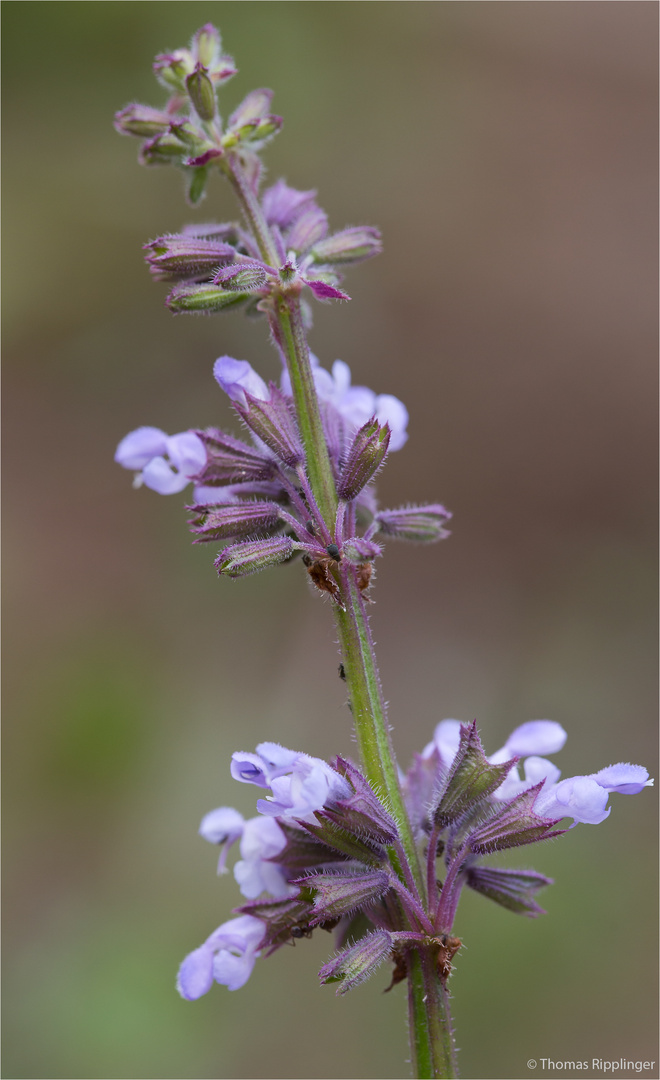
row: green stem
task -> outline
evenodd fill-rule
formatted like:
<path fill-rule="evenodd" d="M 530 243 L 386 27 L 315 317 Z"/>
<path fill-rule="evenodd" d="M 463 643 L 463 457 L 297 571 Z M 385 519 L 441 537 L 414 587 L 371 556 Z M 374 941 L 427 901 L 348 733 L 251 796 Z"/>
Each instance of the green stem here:
<path fill-rule="evenodd" d="M 439 979 L 436 966 L 437 958 L 431 949 L 411 949 L 407 954 L 409 1014 L 409 1034 L 413 1075 L 421 1080 L 449 1080 L 458 1076 L 455 1049 L 449 1009 L 448 992 Z"/>

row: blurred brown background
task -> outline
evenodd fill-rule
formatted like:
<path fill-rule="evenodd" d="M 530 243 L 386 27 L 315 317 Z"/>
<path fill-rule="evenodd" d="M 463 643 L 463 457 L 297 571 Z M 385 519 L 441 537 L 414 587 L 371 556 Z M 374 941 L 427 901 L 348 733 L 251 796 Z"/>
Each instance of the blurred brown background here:
<path fill-rule="evenodd" d="M 373 619 L 398 753 L 405 763 L 442 717 L 477 718 L 490 751 L 527 718 L 551 717 L 570 732 L 558 763 L 568 776 L 624 759 L 655 767 L 656 633 L 656 4 L 635 2 L 521 3 L 204 3 L 4 3 L 5 267 L 5 1077 L 55 1078 L 401 1077 L 408 1075 L 403 987 L 384 997 L 385 971 L 343 1000 L 316 983 L 331 942 L 317 935 L 259 965 L 245 990 L 232 994 L 219 987 L 194 1006 L 179 999 L 172 985 L 179 960 L 225 918 L 239 898 L 233 878 L 214 879 L 215 853 L 195 833 L 203 812 L 227 802 L 251 813 L 255 792 L 229 780 L 229 754 L 268 738 L 322 756 L 351 751 L 350 721 L 338 678 L 330 608 L 310 592 L 298 565 L 236 583 L 216 580 L 210 548 L 191 547 L 180 500 L 137 491 L 111 458 L 119 438 L 143 422 L 171 431 L 231 420 L 210 368 L 220 352 L 248 359 L 270 378 L 278 368 L 262 327 L 239 316 L 172 319 L 142 262 L 141 243 L 188 221 L 235 217 L 229 190 L 217 180 L 201 210 L 186 209 L 177 172 L 136 166 L 137 142 L 114 134 L 111 114 L 130 101 L 162 102 L 149 66 L 155 53 L 183 44 L 208 19 L 219 25 L 241 72 L 221 94 L 225 115 L 253 86 L 271 86 L 286 129 L 265 153 L 270 179 L 316 188 L 335 228 L 364 222 L 382 227 L 386 254 L 347 276 L 351 305 L 317 306 L 311 345 L 326 365 L 343 357 L 359 382 L 402 397 L 411 411 L 410 439 L 379 480 L 384 505 L 441 498 L 455 513 L 452 539 L 431 550 L 392 544 L 379 568 Z M 526 1077 L 526 1059 L 655 1058 L 655 798 L 649 789 L 637 798 L 614 797 L 611 819 L 511 860 L 555 876 L 540 921 L 518 919 L 477 896 L 465 897 L 456 926 L 466 945 L 452 983 L 464 1077 Z"/>

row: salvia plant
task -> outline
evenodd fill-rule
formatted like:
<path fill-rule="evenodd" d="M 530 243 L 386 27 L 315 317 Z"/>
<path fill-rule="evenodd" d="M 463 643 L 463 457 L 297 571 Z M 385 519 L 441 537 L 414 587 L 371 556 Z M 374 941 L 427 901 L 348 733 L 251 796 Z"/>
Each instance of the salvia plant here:
<path fill-rule="evenodd" d="M 536 719 L 516 728 L 501 749 L 487 754 L 475 723 L 442 720 L 405 774 L 395 759 L 368 618 L 374 563 L 389 540 L 428 544 L 447 538 L 450 513 L 439 503 L 380 510 L 373 482 L 389 455 L 405 445 L 408 413 L 398 398 L 352 383 L 348 365 L 337 360 L 328 372 L 307 347 L 314 301 L 348 300 L 341 277 L 346 269 L 381 252 L 378 229 L 364 225 L 332 232 L 313 190 L 299 191 L 282 180 L 263 188 L 260 152 L 283 126 L 271 109 L 272 90 L 254 89 L 222 122 L 216 94 L 237 71 L 212 24 L 203 26 L 187 47 L 156 57 L 153 70 L 167 97 L 161 108 L 131 103 L 114 118 L 118 132 L 142 138 L 141 164 L 174 164 L 184 172 L 189 203 L 198 204 L 214 174 L 228 179 L 240 207 L 239 221 L 193 225 L 147 242 L 144 256 L 155 279 L 169 284 L 166 306 L 173 312 L 213 313 L 235 308 L 263 317 L 283 366 L 279 384 L 265 382 L 249 362 L 223 355 L 213 364 L 214 379 L 230 400 L 247 438 L 212 428 L 169 435 L 155 427 L 139 427 L 120 441 L 115 461 L 135 473 L 135 482 L 167 496 L 193 485 L 187 509 L 194 542 L 221 546 L 214 565 L 220 576 L 239 578 L 297 559 L 312 588 L 323 594 L 334 617 L 360 760 L 338 756 L 330 763 L 269 741 L 232 755 L 231 776 L 261 789 L 254 818 L 222 805 L 201 820 L 200 835 L 220 848 L 220 871 L 234 843 L 240 850 L 233 872 L 245 902 L 181 962 L 177 986 L 184 999 L 196 1000 L 216 983 L 237 991 L 249 978 L 257 961 L 319 928 L 334 932 L 334 950 L 318 974 L 344 995 L 386 965 L 391 983 L 407 982 L 412 1066 L 416 1077 L 454 1077 L 457 1069 L 448 983 L 461 943 L 454 920 L 464 886 L 514 913 L 533 918 L 543 913 L 536 894 L 552 881 L 541 873 L 493 866 L 493 854 L 561 835 L 561 822 L 599 824 L 609 816 L 609 793 L 635 794 L 652 783 L 644 767 L 622 763 L 563 779 L 549 756 L 562 749 L 567 735 L 557 722 Z"/>

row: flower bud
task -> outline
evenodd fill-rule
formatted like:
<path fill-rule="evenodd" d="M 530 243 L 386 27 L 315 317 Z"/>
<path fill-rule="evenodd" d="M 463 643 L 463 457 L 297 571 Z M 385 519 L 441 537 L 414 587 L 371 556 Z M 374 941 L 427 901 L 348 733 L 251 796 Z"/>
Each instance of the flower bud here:
<path fill-rule="evenodd" d="M 186 148 L 176 135 L 170 130 L 149 140 L 142 145 L 139 155 L 140 164 L 147 165 L 171 164 L 174 159 L 180 158 L 187 152 Z"/>
<path fill-rule="evenodd" d="M 225 266 L 220 269 L 213 279 L 213 283 L 231 291 L 253 292 L 262 288 L 268 282 L 268 274 L 263 264 L 256 262 L 235 263 L 229 266 Z"/>
<path fill-rule="evenodd" d="M 453 516 L 441 504 L 432 504 L 420 507 L 405 507 L 394 510 L 387 510 L 378 512 L 375 517 L 379 530 L 385 534 L 396 538 L 421 543 L 434 542 L 448 537 L 450 533 L 442 527 Z"/>
<path fill-rule="evenodd" d="M 259 572 L 271 566 L 284 562 L 290 558 L 295 550 L 293 541 L 288 537 L 278 537 L 267 539 L 238 543 L 225 548 L 214 562 L 218 574 L 224 574 L 236 578 Z"/>
<path fill-rule="evenodd" d="M 193 71 L 186 79 L 186 88 L 190 99 L 197 114 L 202 121 L 210 121 L 214 119 L 216 112 L 216 101 L 214 87 L 203 64 L 198 63 Z"/>
<path fill-rule="evenodd" d="M 174 313 L 214 313 L 240 304 L 248 300 L 251 294 L 228 290 L 207 283 L 197 285 L 185 285 L 175 286 L 166 299 L 166 305 Z"/>
<path fill-rule="evenodd" d="M 133 103 L 116 113 L 114 120 L 114 127 L 121 134 L 128 134 L 148 138 L 164 133 L 169 130 L 172 118 L 166 113 L 148 106 L 137 103 Z"/>
<path fill-rule="evenodd" d="M 338 982 L 340 984 L 337 990 L 337 995 L 346 993 L 370 977 L 382 962 L 393 953 L 393 941 L 388 931 L 380 929 L 366 935 L 356 943 L 351 945 L 322 967 L 318 973 L 322 984 Z"/>
<path fill-rule="evenodd" d="M 269 387 L 271 397 L 265 401 L 245 392 L 246 405 L 235 400 L 234 408 L 248 426 L 276 455 L 284 464 L 293 467 L 303 461 L 303 453 L 298 433 L 289 402 L 272 382 Z"/>
<path fill-rule="evenodd" d="M 371 227 L 357 227 L 344 230 L 316 243 L 309 254 L 315 262 L 321 264 L 339 265 L 356 263 L 381 253 L 382 249 L 381 233 L 376 229 Z"/>
<path fill-rule="evenodd" d="M 381 467 L 386 456 L 390 440 L 390 427 L 386 424 L 381 427 L 374 416 L 358 430 L 341 471 L 337 491 L 340 498 L 350 500 L 356 497 Z"/>
<path fill-rule="evenodd" d="M 271 531 L 279 524 L 279 507 L 273 503 L 257 501 L 246 501 L 208 508 L 203 506 L 198 516 L 189 520 L 191 530 L 197 537 L 194 543 L 202 543 L 249 535 L 251 533 L 262 531 Z"/>
<path fill-rule="evenodd" d="M 233 247 L 221 241 L 201 238 L 183 234 L 172 234 L 161 237 L 144 245 L 145 259 L 149 265 L 152 273 L 157 280 L 174 280 L 179 278 L 206 277 L 216 270 L 218 264 L 233 258 L 235 253 Z"/>
<path fill-rule="evenodd" d="M 371 561 L 382 554 L 382 547 L 370 540 L 366 540 L 362 537 L 354 537 L 346 540 L 342 546 L 342 555 L 346 557 L 348 561 L 355 565 L 359 565 L 367 561 Z"/>

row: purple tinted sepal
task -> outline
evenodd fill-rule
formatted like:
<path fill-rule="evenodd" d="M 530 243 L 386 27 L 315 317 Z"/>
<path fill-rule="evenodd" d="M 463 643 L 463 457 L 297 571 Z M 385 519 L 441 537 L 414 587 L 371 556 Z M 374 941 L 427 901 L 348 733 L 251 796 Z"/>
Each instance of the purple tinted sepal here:
<path fill-rule="evenodd" d="M 279 820 L 278 824 L 286 838 L 286 846 L 277 857 L 277 862 L 284 867 L 291 876 L 320 865 L 341 861 L 345 858 L 344 854 L 329 847 L 302 827 L 290 822 Z"/>
<path fill-rule="evenodd" d="M 279 947 L 292 941 L 292 929 L 299 926 L 307 927 L 309 914 L 312 908 L 311 901 L 298 897 L 272 900 L 258 900 L 235 909 L 235 912 L 257 918 L 262 921 L 265 933 L 260 947 L 266 951 L 266 956 L 270 955 Z"/>
<path fill-rule="evenodd" d="M 553 884 L 553 880 L 535 871 L 522 871 L 489 867 L 478 865 L 468 869 L 466 875 L 466 884 L 477 892 L 491 899 L 512 912 L 529 917 L 536 917 L 546 912 L 534 901 L 534 893 L 544 887 Z"/>
<path fill-rule="evenodd" d="M 217 107 L 214 88 L 204 65 L 198 62 L 194 70 L 186 79 L 186 88 L 191 102 L 200 120 L 208 123 L 214 119 Z"/>
<path fill-rule="evenodd" d="M 171 114 L 137 103 L 132 103 L 116 113 L 114 119 L 114 126 L 118 133 L 146 138 L 150 138 L 168 131 L 172 120 Z"/>
<path fill-rule="evenodd" d="M 279 507 L 273 503 L 254 501 L 246 501 L 213 507 L 202 507 L 198 516 L 189 520 L 191 531 L 196 537 L 194 543 L 202 543 L 249 535 L 256 532 L 268 532 L 278 527 L 279 521 Z"/>
<path fill-rule="evenodd" d="M 330 820 L 349 831 L 354 831 L 357 835 L 368 838 L 382 845 L 390 844 L 398 839 L 398 831 L 395 821 L 379 800 L 369 782 L 352 763 L 338 756 L 333 766 L 349 783 L 353 791 L 351 796 L 338 800 L 334 808 L 327 808 L 318 815 L 322 820 Z"/>
<path fill-rule="evenodd" d="M 321 968 L 319 972 L 319 977 L 322 984 L 339 983 L 336 993 L 339 995 L 348 992 L 367 979 L 375 972 L 382 962 L 388 959 L 393 951 L 393 939 L 387 931 L 380 929 L 363 936 L 361 940 L 345 949 Z"/>
<path fill-rule="evenodd" d="M 311 890 L 315 893 L 313 910 L 309 925 L 314 926 L 356 911 L 381 898 L 391 887 L 390 875 L 384 871 L 376 870 L 358 874 L 336 872 L 320 873 L 292 880 L 292 884 Z"/>
<path fill-rule="evenodd" d="M 491 765 L 485 757 L 475 722 L 461 727 L 459 747 L 449 770 L 442 781 L 431 808 L 434 823 L 442 830 L 480 806 L 502 783 L 517 759 L 498 765 Z"/>
<path fill-rule="evenodd" d="M 341 265 L 358 263 L 382 252 L 382 239 L 379 230 L 371 227 L 355 227 L 344 230 L 322 240 L 315 244 L 310 252 L 311 257 L 315 263 L 326 265 Z"/>
<path fill-rule="evenodd" d="M 217 572 L 235 578 L 249 575 L 286 561 L 291 557 L 295 549 L 293 541 L 287 537 L 273 537 L 275 538 L 239 543 L 225 548 L 214 562 Z"/>
<path fill-rule="evenodd" d="M 337 493 L 340 498 L 350 500 L 356 497 L 383 465 L 388 450 L 391 434 L 388 424 L 381 426 L 374 416 L 358 430 L 342 467 L 337 487 Z"/>
<path fill-rule="evenodd" d="M 566 831 L 553 829 L 562 818 L 551 819 L 539 816 L 534 810 L 534 805 L 544 782 L 542 782 L 525 791 L 509 802 L 502 804 L 501 808 L 482 824 L 470 832 L 467 838 L 471 849 L 475 854 L 486 855 L 494 852 L 543 840 L 562 834 Z"/>
<path fill-rule="evenodd" d="M 305 284 L 310 288 L 317 300 L 328 300 L 332 299 L 343 300 L 351 300 L 350 296 L 328 282 L 318 279 L 311 279 L 305 278 Z"/>
<path fill-rule="evenodd" d="M 269 386 L 270 397 L 266 400 L 257 398 L 245 392 L 245 406 L 235 400 L 234 406 L 235 410 L 254 434 L 287 466 L 294 467 L 303 461 L 303 453 L 290 402 L 272 382 Z"/>
<path fill-rule="evenodd" d="M 377 513 L 375 519 L 381 532 L 394 538 L 420 543 L 428 543 L 438 541 L 450 535 L 443 525 L 453 516 L 439 503 L 416 507 L 404 507 L 394 510 L 385 510 Z"/>
<path fill-rule="evenodd" d="M 216 313 L 244 303 L 250 298 L 250 294 L 227 290 L 207 283 L 194 285 L 176 285 L 165 300 L 166 305 L 174 314 L 189 313 L 199 314 L 208 313 Z"/>
<path fill-rule="evenodd" d="M 219 240 L 202 238 L 184 234 L 173 234 L 161 237 L 144 245 L 145 257 L 153 275 L 158 280 L 174 280 L 179 278 L 200 277 L 207 276 L 217 269 L 219 264 L 233 258 L 235 254 L 234 247 Z"/>
<path fill-rule="evenodd" d="M 195 432 L 204 444 L 207 455 L 207 465 L 196 477 L 198 484 L 211 485 L 229 482 L 234 483 L 269 480 L 274 476 L 275 464 L 256 450 L 239 440 L 227 435 L 218 429 L 209 429 Z"/>
<path fill-rule="evenodd" d="M 341 854 L 346 858 L 357 861 L 367 866 L 380 867 L 386 859 L 385 849 L 380 845 L 362 836 L 358 836 L 331 820 L 324 810 L 316 813 L 317 824 L 307 821 L 299 822 L 306 831 L 326 846 Z"/>

